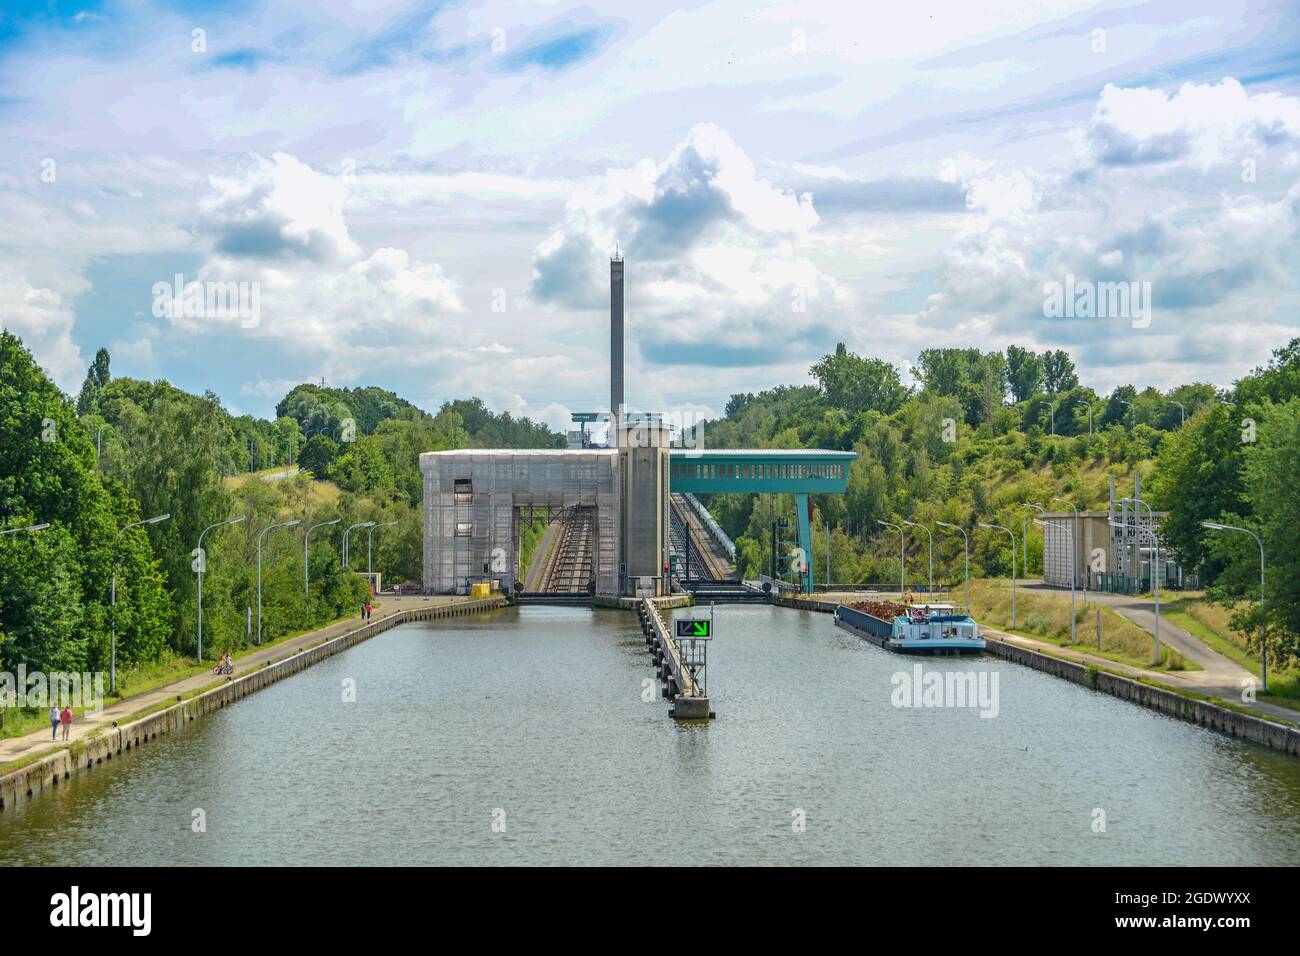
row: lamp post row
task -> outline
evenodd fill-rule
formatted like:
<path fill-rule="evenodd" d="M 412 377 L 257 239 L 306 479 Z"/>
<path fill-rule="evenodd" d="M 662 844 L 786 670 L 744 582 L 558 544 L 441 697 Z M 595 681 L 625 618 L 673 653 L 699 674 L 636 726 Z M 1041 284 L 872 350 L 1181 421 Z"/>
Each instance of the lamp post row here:
<path fill-rule="evenodd" d="M 1202 525 L 1205 529 L 1249 535 L 1254 541 L 1260 552 L 1260 615 L 1261 691 L 1267 693 L 1267 642 L 1265 598 L 1266 580 L 1266 551 L 1258 534 L 1250 529 L 1203 520 Z M 1161 655 L 1159 577 L 1161 572 L 1159 538 L 1153 529 L 1152 534 L 1154 551 L 1152 576 L 1155 620 L 1154 633 L 1154 661 L 1158 666 Z M 1077 642 L 1076 599 L 1077 568 L 1074 529 L 1062 526 L 1070 541 L 1071 563 L 1071 643 Z M 999 530 L 1008 534 L 1012 551 L 1012 627 L 1016 627 L 1016 581 L 1017 575 L 1016 544 L 1013 532 L 1004 526 L 980 522 L 979 527 L 990 530 Z M 963 537 L 966 612 L 969 613 L 969 539 L 965 530 L 958 525 L 936 520 L 936 525 L 960 532 Z M 892 528 L 900 533 L 900 596 L 905 592 L 905 528 L 889 521 L 877 520 L 878 524 Z M 1149 503 L 1130 497 L 1122 500 L 1146 507 L 1153 519 L 1154 513 Z M 1051 500 L 1070 504 L 1077 527 L 1078 508 L 1067 499 L 1056 497 Z M 1041 513 L 1046 510 L 1042 505 L 1033 502 L 1022 505 L 1023 509 L 1034 508 Z M 1022 531 L 1022 547 L 1027 560 L 1027 525 Z M 903 520 L 902 525 L 930 530 L 924 524 Z M 1050 523 L 1035 517 L 1034 523 L 1046 529 Z M 930 587 L 933 591 L 932 564 L 932 536 L 930 542 L 931 577 Z M 1026 509 L 1022 521 L 1029 515 Z"/>
<path fill-rule="evenodd" d="M 114 548 L 110 579 L 110 608 L 111 630 L 110 657 L 110 693 L 116 692 L 116 592 L 117 564 L 116 543 L 126 531 L 136 527 L 160 523 L 171 518 L 167 513 L 127 524 L 118 530 L 114 538 Z M 203 549 L 203 540 L 207 533 L 216 528 L 241 523 L 246 516 L 235 516 L 226 520 L 209 525 L 200 533 L 197 547 L 192 553 L 197 582 L 197 627 L 196 658 L 202 662 L 202 578 L 206 568 L 206 553 Z M 299 525 L 301 518 L 273 524 L 262 530 L 258 538 L 258 617 L 257 644 L 261 638 L 261 593 L 262 544 L 266 534 L 273 529 Z M 309 595 L 308 543 L 311 531 L 321 527 L 337 524 L 340 518 L 310 526 L 304 538 L 304 592 Z M 0 529 L 0 535 L 28 532 L 37 532 L 50 528 L 49 522 L 45 522 L 8 529 Z M 380 524 L 373 521 L 360 523 L 349 528 L 367 527 L 373 535 L 373 528 L 397 525 L 397 520 Z M 372 541 L 368 540 L 367 555 L 369 572 L 371 568 Z M 345 548 L 344 565 L 348 567 L 345 535 Z"/>

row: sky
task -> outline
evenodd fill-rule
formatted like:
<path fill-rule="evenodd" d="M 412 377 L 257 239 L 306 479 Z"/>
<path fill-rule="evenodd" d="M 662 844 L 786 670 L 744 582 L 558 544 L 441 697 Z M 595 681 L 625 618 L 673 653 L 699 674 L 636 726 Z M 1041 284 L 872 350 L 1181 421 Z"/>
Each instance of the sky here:
<path fill-rule="evenodd" d="M 6 2 L 0 13 L 0 324 L 19 335 L 59 385 L 74 396 L 98 347 L 109 347 L 114 375 L 167 379 L 190 392 L 215 391 L 231 411 L 265 416 L 294 384 L 381 385 L 432 411 L 448 399 L 478 395 L 492 407 L 566 427 L 571 412 L 605 410 L 609 399 L 608 257 L 617 250 L 626 258 L 627 404 L 638 409 L 715 415 L 733 393 L 809 382 L 809 366 L 837 344 L 910 368 L 928 347 L 1068 349 L 1089 386 L 1231 384 L 1300 332 L 1300 9 L 1293 2 L 1008 0 L 915 3 L 723 0 L 576 5 L 560 0 L 413 3 L 367 0 L 292 3 Z M 1049 289 L 1121 282 L 1135 297 L 1091 315 L 1048 309 Z M 223 309 L 221 289 L 243 295 Z"/>

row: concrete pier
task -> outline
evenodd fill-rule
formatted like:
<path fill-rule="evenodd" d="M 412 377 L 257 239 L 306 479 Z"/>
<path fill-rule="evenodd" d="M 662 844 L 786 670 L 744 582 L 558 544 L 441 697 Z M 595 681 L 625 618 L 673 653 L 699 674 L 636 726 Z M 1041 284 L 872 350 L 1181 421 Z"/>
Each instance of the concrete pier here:
<path fill-rule="evenodd" d="M 698 686 L 690 670 L 683 665 L 677 644 L 662 616 L 658 601 L 651 598 L 643 598 L 638 611 L 647 645 L 657 665 L 657 674 L 664 683 L 663 694 L 673 705 L 669 715 L 679 720 L 706 720 L 715 716 L 710 707 L 710 700 L 703 688 Z"/>

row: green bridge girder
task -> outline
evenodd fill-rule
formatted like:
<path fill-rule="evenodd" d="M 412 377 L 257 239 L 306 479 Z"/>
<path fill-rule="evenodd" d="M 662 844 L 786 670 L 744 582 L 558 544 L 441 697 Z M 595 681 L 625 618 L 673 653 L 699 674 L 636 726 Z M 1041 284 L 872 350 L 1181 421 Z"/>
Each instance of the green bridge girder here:
<path fill-rule="evenodd" d="M 854 452 L 814 449 L 761 449 L 743 450 L 674 448 L 670 452 L 670 487 L 672 491 L 699 494 L 728 493 L 790 493 L 795 495 L 800 545 L 804 560 L 803 587 L 806 592 L 813 591 L 813 568 L 811 538 L 811 511 L 810 494 L 842 494 L 846 490 L 849 467 L 859 456 Z"/>

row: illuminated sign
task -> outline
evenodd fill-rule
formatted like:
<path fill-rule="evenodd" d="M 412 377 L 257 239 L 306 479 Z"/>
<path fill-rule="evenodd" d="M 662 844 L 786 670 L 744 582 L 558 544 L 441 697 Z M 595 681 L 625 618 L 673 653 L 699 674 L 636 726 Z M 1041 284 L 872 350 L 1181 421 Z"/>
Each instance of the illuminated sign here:
<path fill-rule="evenodd" d="M 675 621 L 676 637 L 681 638 L 701 638 L 706 639 L 711 638 L 711 621 L 706 619 L 697 620 L 685 619 L 679 619 Z"/>

